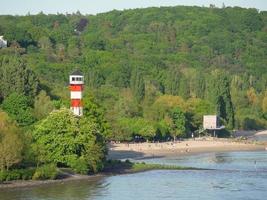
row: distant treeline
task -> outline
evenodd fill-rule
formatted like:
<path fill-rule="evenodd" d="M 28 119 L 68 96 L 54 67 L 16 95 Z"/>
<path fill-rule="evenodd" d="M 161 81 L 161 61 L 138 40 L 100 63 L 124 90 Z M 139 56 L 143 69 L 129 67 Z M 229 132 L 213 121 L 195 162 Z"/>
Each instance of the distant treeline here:
<path fill-rule="evenodd" d="M 47 15 L 43 14 L 22 16 L 0 16 L 0 33 L 8 42 L 8 48 L 0 49 L 0 96 L 3 110 L 25 130 L 46 117 L 52 110 L 69 106 L 68 76 L 73 69 L 78 68 L 83 71 L 85 78 L 87 101 L 93 101 L 96 109 L 101 113 L 107 122 L 105 126 L 109 131 L 107 138 L 111 140 L 131 140 L 135 138 L 140 138 L 152 140 L 165 139 L 172 136 L 185 137 L 202 129 L 202 115 L 207 114 L 217 114 L 228 130 L 237 129 L 266 129 L 267 122 L 267 12 L 235 7 L 217 8 L 213 7 L 209 8 L 176 6 L 172 7 L 137 9 L 111 12 L 95 15 L 67 14 Z"/>

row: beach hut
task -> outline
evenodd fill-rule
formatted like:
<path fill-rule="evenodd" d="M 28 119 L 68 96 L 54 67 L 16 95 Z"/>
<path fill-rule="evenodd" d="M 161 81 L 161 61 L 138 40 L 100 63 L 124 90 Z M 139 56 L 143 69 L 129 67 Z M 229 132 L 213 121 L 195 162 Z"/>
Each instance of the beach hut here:
<path fill-rule="evenodd" d="M 221 126 L 220 123 L 219 117 L 216 115 L 204 115 L 203 118 L 203 126 L 204 130 L 212 131 L 215 138 L 216 134 L 216 131 L 221 130 L 225 128 L 225 126 Z"/>

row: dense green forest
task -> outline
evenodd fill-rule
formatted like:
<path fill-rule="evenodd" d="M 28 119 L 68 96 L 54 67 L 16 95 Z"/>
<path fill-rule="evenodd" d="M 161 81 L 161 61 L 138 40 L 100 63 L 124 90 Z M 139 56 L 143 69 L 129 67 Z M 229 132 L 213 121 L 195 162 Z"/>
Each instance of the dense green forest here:
<path fill-rule="evenodd" d="M 22 16 L 0 16 L 0 33 L 8 42 L 8 48 L 0 48 L 0 87 L 1 117 L 7 121 L 0 124 L 0 131 L 12 129 L 10 137 L 22 137 L 17 132 L 22 131 L 31 149 L 21 148 L 21 159 L 14 159 L 18 164 L 26 154 L 28 161 L 39 163 L 53 163 L 70 166 L 75 169 L 84 166 L 80 171 L 96 171 L 102 167 L 98 161 L 104 159 L 106 150 L 100 146 L 106 140 L 116 140 L 129 141 L 136 137 L 151 140 L 161 140 L 174 136 L 183 137 L 202 131 L 202 115 L 207 114 L 217 114 L 228 130 L 241 129 L 263 129 L 267 127 L 267 12 L 235 7 L 211 8 L 178 6 L 117 11 L 94 15 L 68 14 L 47 15 L 43 14 Z M 85 75 L 85 119 L 76 120 L 64 109 L 69 107 L 68 77 L 71 72 L 78 67 Z M 72 141 L 70 148 L 74 150 L 62 157 L 66 151 L 59 146 L 58 155 L 47 157 L 46 153 L 56 147 L 44 145 L 52 141 L 43 134 L 51 134 L 52 139 L 63 133 L 56 129 L 63 129 L 69 133 L 71 129 L 79 135 L 87 135 L 90 139 L 76 137 L 70 133 L 65 141 Z M 83 142 L 88 140 L 92 142 L 82 147 L 74 142 Z M 36 157 L 27 151 L 35 152 L 41 150 Z M 43 148 L 34 150 L 36 144 Z M 77 130 L 77 126 L 86 127 L 81 130 Z M 95 155 L 95 160 L 91 160 L 90 155 Z"/>

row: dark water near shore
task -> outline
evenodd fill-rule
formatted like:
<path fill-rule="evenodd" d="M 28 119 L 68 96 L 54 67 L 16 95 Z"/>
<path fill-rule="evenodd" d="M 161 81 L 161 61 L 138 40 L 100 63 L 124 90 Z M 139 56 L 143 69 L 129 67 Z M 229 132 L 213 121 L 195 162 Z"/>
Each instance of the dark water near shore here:
<path fill-rule="evenodd" d="M 143 160 L 147 162 L 209 168 L 216 169 L 208 171 L 164 171 L 160 170 L 140 173 L 98 178 L 94 180 L 86 180 L 67 182 L 28 188 L 8 189 L 0 190 L 0 199 L 13 200 L 51 200 L 55 199 L 60 200 L 69 200 L 73 199 L 86 200 L 148 200 L 158 200 L 165 199 L 169 200 L 180 199 L 203 199 L 208 200 L 219 199 L 228 200 L 237 199 L 244 200 L 267 199 L 267 151 L 262 152 L 238 152 L 212 153 L 182 157 L 168 157 Z"/>

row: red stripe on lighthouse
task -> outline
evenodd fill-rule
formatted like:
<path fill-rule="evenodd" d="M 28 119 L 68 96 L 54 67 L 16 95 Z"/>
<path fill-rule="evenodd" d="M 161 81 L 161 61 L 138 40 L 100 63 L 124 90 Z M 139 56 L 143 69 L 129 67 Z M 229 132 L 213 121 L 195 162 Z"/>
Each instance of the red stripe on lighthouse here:
<path fill-rule="evenodd" d="M 82 101 L 79 99 L 72 99 L 71 102 L 71 107 L 82 107 Z"/>
<path fill-rule="evenodd" d="M 83 89 L 83 85 L 70 85 L 69 89 L 71 90 L 69 91 L 82 91 Z"/>

